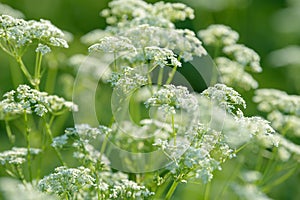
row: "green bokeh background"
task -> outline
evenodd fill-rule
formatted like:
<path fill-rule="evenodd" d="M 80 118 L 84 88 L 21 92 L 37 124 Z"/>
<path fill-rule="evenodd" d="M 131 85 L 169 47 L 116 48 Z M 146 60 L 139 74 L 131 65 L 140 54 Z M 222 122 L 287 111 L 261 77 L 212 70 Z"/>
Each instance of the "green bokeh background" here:
<path fill-rule="evenodd" d="M 261 88 L 274 88 L 284 90 L 291 94 L 300 94 L 300 79 L 298 78 L 300 74 L 300 66 L 287 66 L 278 68 L 274 68 L 270 63 L 268 59 L 269 53 L 277 49 L 293 44 L 300 45 L 300 33 L 284 34 L 277 31 L 274 26 L 274 14 L 288 6 L 287 0 L 249 0 L 247 5 L 234 5 L 218 11 L 213 11 L 200 6 L 195 6 L 198 1 L 211 1 L 209 0 L 181 0 L 181 2 L 189 4 L 195 9 L 196 20 L 177 23 L 177 26 L 181 28 L 188 28 L 197 31 L 205 28 L 211 24 L 225 24 L 230 26 L 240 34 L 240 38 L 239 42 L 252 48 L 260 54 L 261 58 L 261 63 L 263 68 L 263 72 L 254 76 L 258 81 Z M 41 18 L 50 20 L 53 24 L 62 29 L 72 33 L 74 36 L 74 42 L 70 44 L 70 48 L 66 50 L 59 50 L 69 56 L 79 53 L 87 54 L 87 47 L 81 44 L 79 40 L 81 36 L 90 31 L 97 28 L 106 28 L 105 20 L 99 16 L 99 12 L 103 9 L 107 7 L 108 0 L 1 0 L 0 2 L 8 5 L 23 12 L 27 19 L 35 19 L 37 20 Z M 0 50 L 0 96 L 11 89 L 15 89 L 17 84 L 25 82 L 20 74 L 12 68 L 17 68 L 16 63 Z M 300 191 L 299 178 L 299 174 L 293 177 L 288 183 L 280 187 L 280 190 L 273 192 L 282 199 L 300 199 L 300 195 L 295 191 Z M 179 188 L 176 193 L 179 199 L 194 199 L 195 196 L 189 197 L 198 190 L 198 185 L 187 185 Z M 248 106 L 246 110 L 246 115 L 256 115 L 261 114 L 256 111 L 255 106 L 252 102 L 253 91 L 243 92 L 242 96 L 246 99 Z M 0 151 L 8 148 L 7 140 L 3 122 L 0 122 Z M 62 87 L 60 87 L 61 82 L 57 81 L 57 85 L 53 93 L 63 95 Z M 72 126 L 72 122 L 71 118 L 64 123 L 63 127 Z M 26 59 L 30 63 L 33 58 L 28 55 Z M 49 168 L 53 165 L 49 159 Z M 146 2 L 158 2 L 154 0 L 149 0 Z M 12 73 L 14 74 L 15 80 L 12 79 Z M 64 72 L 63 65 L 60 71 Z M 170 0 L 170 2 L 178 2 L 176 1 Z M 56 130 L 58 135 L 60 130 Z M 232 0 L 227 1 L 232 3 Z"/>

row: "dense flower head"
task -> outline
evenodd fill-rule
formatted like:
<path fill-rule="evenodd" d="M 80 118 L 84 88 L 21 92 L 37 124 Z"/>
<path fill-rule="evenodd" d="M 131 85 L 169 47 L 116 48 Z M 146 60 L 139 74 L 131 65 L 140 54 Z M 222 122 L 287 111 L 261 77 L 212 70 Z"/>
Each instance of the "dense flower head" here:
<path fill-rule="evenodd" d="M 260 65 L 260 58 L 258 54 L 253 50 L 241 44 L 232 44 L 234 45 L 227 46 L 223 48 L 223 52 L 231 58 L 242 65 L 248 70 L 252 72 L 260 72 L 263 70 L 262 69 Z"/>
<path fill-rule="evenodd" d="M 53 25 L 50 21 L 41 19 L 40 21 L 31 20 L 27 21 L 23 19 L 17 19 L 12 17 L 8 15 L 0 15 L 0 34 L 1 38 L 0 41 L 2 49 L 8 53 L 14 56 L 22 56 L 26 47 L 34 42 L 38 42 L 40 44 L 36 51 L 41 51 L 40 45 L 44 45 L 44 47 L 47 47 L 47 51 L 43 51 L 44 54 L 50 52 L 50 46 L 68 48 L 67 42 L 64 38 L 64 33 L 59 29 Z"/>
<path fill-rule="evenodd" d="M 114 25 L 119 23 L 123 23 L 127 21 L 132 21 L 138 18 L 153 17 L 164 19 L 166 21 L 173 22 L 178 21 L 182 21 L 186 19 L 194 19 L 194 10 L 184 4 L 180 3 L 170 3 L 160 2 L 153 4 L 149 4 L 141 0 L 115 0 L 109 3 L 109 9 L 106 9 L 101 12 L 101 15 L 106 18 L 106 22 L 109 24 Z"/>
<path fill-rule="evenodd" d="M 110 82 L 112 86 L 118 89 L 118 91 L 123 93 L 124 94 L 128 94 L 126 93 L 132 92 L 148 83 L 148 79 L 147 78 L 143 72 L 143 69 L 129 67 L 127 66 L 122 66 L 120 74 L 119 72 L 115 73 L 112 73 L 110 79 L 107 81 Z"/>
<path fill-rule="evenodd" d="M 187 29 L 169 29 L 151 26 L 147 24 L 143 24 L 145 25 L 140 25 L 132 28 L 126 29 L 121 31 L 120 34 L 130 39 L 133 45 L 137 48 L 142 48 L 157 46 L 157 47 L 166 48 L 173 51 L 187 62 L 193 60 L 193 56 L 202 56 L 207 54 L 206 50 L 203 48 L 202 43 L 195 35 L 195 33 Z"/>
<path fill-rule="evenodd" d="M 73 153 L 73 157 L 75 158 L 85 166 L 89 168 L 89 162 L 94 164 L 100 162 L 103 166 L 101 167 L 108 167 L 110 163 L 109 160 L 92 145 L 95 140 L 103 136 L 110 134 L 112 131 L 111 129 L 105 126 L 100 126 L 96 128 L 91 127 L 87 124 L 79 124 L 72 128 L 68 128 L 65 130 L 65 134 L 55 137 L 52 142 L 51 147 L 63 149 L 61 148 L 67 147 L 68 144 L 71 143 L 71 146 L 76 149 Z"/>
<path fill-rule="evenodd" d="M 19 85 L 17 89 L 11 91 L 4 94 L 4 99 L 0 103 L 0 115 L 1 119 L 7 119 L 15 115 L 25 113 L 34 113 L 39 116 L 42 117 L 49 112 L 52 114 L 59 114 L 63 111 L 67 110 L 74 111 L 78 110 L 77 106 L 71 102 L 67 101 L 64 99 L 55 95 L 49 95 L 45 92 L 41 92 L 37 90 L 33 89 L 26 85 Z"/>
<path fill-rule="evenodd" d="M 233 114 L 234 113 L 238 110 L 237 109 L 236 107 L 240 106 L 244 108 L 246 108 L 246 104 L 245 101 L 238 92 L 237 93 L 234 89 L 223 84 L 217 84 L 212 87 L 210 87 L 205 90 L 201 93 L 203 96 L 207 97 L 212 100 L 216 102 L 220 107 Z"/>
<path fill-rule="evenodd" d="M 278 134 L 277 137 L 279 141 L 280 144 L 279 147 L 278 155 L 280 159 L 284 161 L 287 161 L 291 158 L 289 157 L 294 157 L 298 163 L 299 161 L 300 163 L 300 145 L 295 143 L 288 139 L 287 139 L 281 135 Z"/>
<path fill-rule="evenodd" d="M 235 44 L 238 40 L 239 38 L 239 34 L 235 31 L 233 30 L 229 27 L 224 25 L 214 24 L 215 25 L 210 25 L 207 29 L 199 31 L 198 35 L 203 41 L 205 45 L 209 46 L 213 46 L 217 48 L 231 45 Z"/>
<path fill-rule="evenodd" d="M 75 198 L 79 193 L 92 187 L 94 187 L 94 183 L 95 179 L 90 175 L 90 170 L 86 168 L 82 167 L 75 168 L 57 167 L 53 173 L 47 176 L 40 180 L 38 184 L 38 188 L 42 191 L 51 194 L 56 194 L 59 196 L 63 197 L 67 194 L 68 197 Z"/>
<path fill-rule="evenodd" d="M 256 80 L 248 73 L 244 71 L 244 67 L 240 64 L 227 58 L 223 57 L 217 57 L 215 61 L 219 71 L 221 75 L 221 82 L 229 86 L 234 87 L 238 87 L 246 90 L 255 89 L 259 86 Z"/>
<path fill-rule="evenodd" d="M 40 153 L 41 151 L 40 149 L 32 148 L 30 148 L 29 153 L 27 148 L 18 147 L 14 147 L 10 150 L 7 150 L 3 152 L 0 153 L 0 164 L 3 165 L 7 164 L 14 165 L 19 165 L 25 163 L 28 153 L 32 155 L 36 155 Z"/>
<path fill-rule="evenodd" d="M 271 127 L 270 122 L 260 117 L 239 117 L 241 118 L 237 118 L 236 123 L 238 123 L 240 127 L 242 127 L 249 132 L 250 136 L 250 138 L 254 138 L 258 144 L 259 144 L 265 147 L 270 147 L 274 146 L 278 147 L 280 141 L 278 139 L 275 133 L 275 130 Z"/>
<path fill-rule="evenodd" d="M 154 47 L 146 47 L 145 49 L 146 59 L 152 61 L 154 65 L 157 65 L 161 67 L 168 65 L 168 61 L 170 60 L 170 64 L 175 67 L 176 66 L 177 68 L 177 66 L 181 67 L 181 64 L 176 57 L 176 55 L 170 50 L 165 48 L 161 48 L 153 46 Z"/>
<path fill-rule="evenodd" d="M 300 117 L 298 116 L 292 115 L 288 115 L 281 112 L 274 110 L 276 111 L 274 111 L 267 115 L 267 119 L 271 122 L 272 126 L 278 131 L 284 134 L 292 135 L 293 136 L 300 137 Z"/>
<path fill-rule="evenodd" d="M 146 107 L 155 106 L 153 107 L 157 106 L 160 109 L 167 114 L 174 114 L 176 113 L 176 109 L 182 109 L 186 111 L 195 111 L 197 108 L 197 99 L 190 93 L 186 87 L 180 86 L 169 85 L 165 85 L 160 89 L 153 94 L 151 98 L 148 99 L 145 103 Z"/>
<path fill-rule="evenodd" d="M 255 96 L 253 99 L 257 104 L 258 102 L 258 109 L 262 111 L 268 113 L 277 110 L 285 114 L 300 116 L 300 96 L 294 95 L 288 95 L 286 92 L 274 89 L 260 89 L 255 91 Z"/>
<path fill-rule="evenodd" d="M 97 43 L 89 47 L 89 52 L 98 51 L 100 51 L 108 53 L 113 53 L 125 51 L 135 51 L 135 47 L 131 44 L 131 42 L 128 38 L 120 36 L 108 36 L 101 39 L 100 39 L 99 43 Z"/>
<path fill-rule="evenodd" d="M 186 147 L 184 146 L 180 147 L 178 146 L 175 148 L 172 143 L 171 143 L 166 140 L 160 140 L 156 143 L 154 145 L 158 147 L 169 157 L 173 160 L 173 163 L 166 167 L 168 168 L 173 175 L 175 180 L 181 182 L 195 181 L 199 180 L 204 183 L 210 182 L 213 177 L 213 172 L 216 170 L 221 170 L 221 166 L 220 164 L 224 162 L 228 159 L 235 157 L 234 150 L 229 147 L 225 140 L 225 136 L 220 132 L 213 130 L 202 124 L 198 124 L 189 130 L 189 134 L 193 134 L 195 136 L 193 140 L 190 145 Z M 178 154 L 178 150 L 182 151 L 179 158 Z"/>

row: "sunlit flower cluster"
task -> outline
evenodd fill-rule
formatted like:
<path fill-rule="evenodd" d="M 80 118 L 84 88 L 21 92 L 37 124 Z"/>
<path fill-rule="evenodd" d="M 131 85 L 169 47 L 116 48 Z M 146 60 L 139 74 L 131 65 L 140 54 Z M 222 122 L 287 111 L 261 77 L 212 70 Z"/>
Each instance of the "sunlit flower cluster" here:
<path fill-rule="evenodd" d="M 92 187 L 94 187 L 94 183 L 95 179 L 89 174 L 90 170 L 86 168 L 82 167 L 75 168 L 57 167 L 55 170 L 55 172 L 47 176 L 40 180 L 38 184 L 38 188 L 42 191 L 51 194 L 56 194 L 61 197 L 70 198 L 75 198 L 80 195 L 80 193 Z"/>
<path fill-rule="evenodd" d="M 32 155 L 36 155 L 40 153 L 41 151 L 40 149 L 32 148 L 29 149 L 29 153 L 27 148 L 14 147 L 10 150 L 8 150 L 0 153 L 0 164 L 3 165 L 7 164 L 12 165 L 20 165 L 26 162 L 26 160 L 28 153 Z"/>
<path fill-rule="evenodd" d="M 218 71 L 220 74 L 219 81 L 229 86 L 236 88 L 241 88 L 245 90 L 256 89 L 258 85 L 257 81 L 247 72 L 252 72 L 257 73 L 262 71 L 260 64 L 260 58 L 258 54 L 253 50 L 241 44 L 237 44 L 239 37 L 238 33 L 233 30 L 229 27 L 224 25 L 217 25 L 210 25 L 207 29 L 199 31 L 198 35 L 203 41 L 204 45 L 209 47 L 213 47 L 212 55 L 217 66 Z"/>
<path fill-rule="evenodd" d="M 223 84 L 229 85 L 233 87 L 238 86 L 246 90 L 254 89 L 258 87 L 258 83 L 257 82 L 248 72 L 244 71 L 243 66 L 238 63 L 228 59 L 228 58 L 223 57 L 219 57 L 215 60 L 217 65 L 221 76 L 221 80 Z M 234 71 L 234 76 L 233 74 Z"/>
<path fill-rule="evenodd" d="M 51 51 L 50 46 L 68 48 L 67 42 L 64 38 L 64 33 L 59 29 L 53 25 L 52 25 L 50 21 L 41 19 L 40 21 L 31 20 L 26 22 L 24 19 L 17 19 L 12 17 L 8 15 L 2 15 L 0 18 L 0 22 L 1 48 L 8 53 L 15 57 L 19 57 L 22 56 L 26 47 L 36 41 L 39 44 L 36 51 L 40 51 L 45 54 Z M 43 50 L 41 49 L 41 45 L 43 46 Z"/>
<path fill-rule="evenodd" d="M 198 35 L 203 41 L 206 45 L 218 47 L 222 47 L 235 44 L 238 40 L 239 38 L 239 34 L 235 31 L 233 30 L 229 27 L 224 25 L 210 25 L 207 29 L 199 31 Z"/>
<path fill-rule="evenodd" d="M 66 110 L 73 111 L 77 111 L 77 106 L 71 102 L 67 101 L 64 99 L 55 95 L 49 95 L 45 92 L 41 92 L 37 90 L 33 89 L 26 85 L 20 85 L 17 89 L 6 93 L 4 96 L 4 100 L 0 101 L 0 115 L 1 119 L 8 119 L 14 115 L 27 113 L 29 114 L 34 113 L 42 118 L 46 113 L 50 113 L 54 115 L 57 115 Z"/>
<path fill-rule="evenodd" d="M 243 108 L 246 108 L 246 104 L 244 100 L 239 93 L 223 84 L 217 84 L 214 86 L 209 88 L 202 92 L 202 95 L 205 96 L 214 101 L 222 108 L 226 110 L 228 112 L 233 114 L 234 113 L 238 110 L 237 107 L 240 106 Z"/>
<path fill-rule="evenodd" d="M 193 20 L 194 16 L 194 10 L 184 4 L 178 3 L 170 3 L 160 2 L 153 4 L 149 4 L 141 0 L 115 0 L 109 3 L 109 9 L 106 9 L 101 12 L 101 15 L 106 18 L 106 22 L 113 25 L 119 23 L 123 23 L 131 20 L 138 19 L 141 21 L 146 18 L 150 16 L 156 19 L 160 19 L 162 18 L 171 22 L 178 21 L 182 21 L 188 18 Z"/>

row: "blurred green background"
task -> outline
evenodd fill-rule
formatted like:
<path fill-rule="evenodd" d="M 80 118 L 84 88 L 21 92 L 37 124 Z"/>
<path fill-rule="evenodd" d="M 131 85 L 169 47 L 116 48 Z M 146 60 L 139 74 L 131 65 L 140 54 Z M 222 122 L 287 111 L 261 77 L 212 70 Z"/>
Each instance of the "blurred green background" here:
<path fill-rule="evenodd" d="M 177 27 L 193 29 L 196 33 L 201 29 L 205 28 L 211 24 L 222 24 L 229 25 L 240 34 L 240 38 L 239 43 L 244 44 L 257 51 L 261 58 L 261 62 L 263 69 L 263 73 L 253 76 L 258 80 L 260 88 L 274 88 L 284 90 L 291 94 L 300 94 L 300 64 L 286 65 L 279 67 L 274 67 L 274 64 L 270 61 L 269 56 L 272 51 L 291 45 L 300 45 L 300 28 L 292 28 L 298 24 L 291 21 L 289 15 L 282 12 L 288 9 L 294 9 L 296 14 L 300 12 L 299 0 L 209 0 L 180 0 L 176 1 L 170 0 L 170 2 L 183 2 L 195 9 L 196 20 L 177 23 Z M 70 48 L 66 50 L 57 50 L 67 56 L 79 53 L 87 54 L 87 46 L 80 44 L 80 37 L 91 30 L 98 28 L 106 28 L 105 20 L 99 16 L 99 12 L 103 9 L 107 7 L 109 0 L 1 0 L 0 2 L 8 5 L 24 13 L 26 19 L 48 19 L 56 26 L 73 34 L 75 40 L 70 44 Z M 0 96 L 2 96 L 5 92 L 16 88 L 17 84 L 24 83 L 21 73 L 16 71 L 17 67 L 14 61 L 0 50 Z M 252 102 L 253 91 L 243 92 L 242 95 L 247 101 L 248 107 L 246 111 L 246 115 L 254 115 L 261 114 L 256 111 L 255 106 Z M 56 85 L 52 92 L 70 99 L 70 95 L 66 95 L 64 85 L 65 77 L 58 77 Z M 3 122 L 0 122 L 0 143 L 0 151 L 8 148 L 7 140 Z M 179 196 L 184 195 L 190 191 L 197 191 L 197 186 L 187 188 L 181 187 L 176 194 Z M 297 191 L 297 184 L 292 186 L 288 183 L 282 191 L 288 191 L 293 187 L 293 191 Z M 62 72 L 57 74 L 63 74 L 69 72 L 65 66 L 59 66 L 58 70 Z M 63 126 L 72 126 L 72 120 L 67 120 Z M 29 54 L 26 58 L 29 63 L 35 61 Z M 297 183 L 297 177 L 294 177 L 290 183 Z M 282 194 L 282 199 L 290 195 Z M 153 3 L 158 1 L 152 0 L 146 1 Z M 293 18 L 297 23 L 299 18 Z"/>

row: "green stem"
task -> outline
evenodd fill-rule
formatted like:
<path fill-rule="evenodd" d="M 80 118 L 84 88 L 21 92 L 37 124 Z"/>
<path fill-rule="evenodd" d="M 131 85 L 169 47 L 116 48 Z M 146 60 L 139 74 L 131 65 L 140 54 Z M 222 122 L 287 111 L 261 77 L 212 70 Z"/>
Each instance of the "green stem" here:
<path fill-rule="evenodd" d="M 176 140 L 177 134 L 175 128 L 174 117 L 173 113 L 171 117 L 172 122 L 172 126 L 173 134 L 172 132 L 174 139 L 174 146 L 176 146 Z"/>
<path fill-rule="evenodd" d="M 26 111 L 24 111 L 24 115 L 25 129 L 25 135 L 27 146 L 27 162 L 28 166 L 29 178 L 29 182 L 32 183 L 32 176 L 31 163 L 31 159 L 30 144 L 30 140 L 29 136 L 30 132 L 28 125 L 28 119 Z"/>
<path fill-rule="evenodd" d="M 51 144 L 53 141 L 53 136 L 49 123 L 45 120 L 47 119 L 43 118 L 44 120 L 46 131 L 50 139 Z M 53 147 L 56 154 L 60 162 L 63 166 L 67 166 L 65 162 L 63 161 L 62 156 L 56 147 Z"/>
<path fill-rule="evenodd" d="M 31 75 L 28 71 L 21 58 L 22 57 L 17 57 L 16 60 L 19 65 L 20 68 L 29 82 L 30 82 L 31 85 L 35 86 L 35 84 L 34 80 L 33 80 Z"/>
<path fill-rule="evenodd" d="M 208 200 L 210 198 L 210 194 L 211 182 L 208 182 L 206 185 L 204 195 L 204 200 Z"/>
<path fill-rule="evenodd" d="M 278 148 L 276 148 L 272 153 L 272 157 L 268 160 L 267 165 L 264 171 L 261 181 L 265 180 L 268 174 L 273 174 L 271 173 L 274 165 L 276 161 L 275 159 L 276 157 L 277 151 L 278 153 Z"/>
<path fill-rule="evenodd" d="M 167 78 L 166 84 L 170 84 L 172 81 L 177 70 L 177 66 L 174 66 L 172 69 L 172 70 L 169 75 L 168 80 Z"/>
<path fill-rule="evenodd" d="M 160 185 L 158 186 L 160 187 L 156 187 L 155 194 L 155 199 L 162 199 L 159 197 L 162 197 L 163 193 L 164 193 L 166 188 L 169 184 L 167 183 L 169 183 L 169 179 L 171 179 L 170 176 L 171 178 L 171 174 L 169 171 L 165 176 L 164 174 L 164 179 L 165 181 Z"/>
<path fill-rule="evenodd" d="M 235 149 L 235 154 L 239 153 L 240 151 L 244 149 L 244 148 L 250 144 L 249 142 L 248 142 L 244 144 L 236 150 Z"/>
<path fill-rule="evenodd" d="M 35 69 L 34 78 L 35 86 L 38 91 L 39 89 L 39 87 L 41 75 L 41 68 L 42 58 L 42 54 L 41 52 L 37 52 L 36 55 Z"/>
<path fill-rule="evenodd" d="M 15 134 L 14 136 L 11 130 L 11 128 L 7 119 L 3 120 L 5 121 L 6 130 L 9 140 L 12 145 L 14 145 L 15 141 Z"/>
<path fill-rule="evenodd" d="M 117 59 L 117 54 L 118 53 L 114 52 L 114 70 L 116 73 L 117 69 L 117 62 L 116 57 Z"/>
<path fill-rule="evenodd" d="M 104 154 L 104 152 L 106 148 L 108 141 L 108 136 L 110 135 L 105 135 L 105 136 L 101 147 L 99 160 L 101 163 L 102 157 Z"/>
<path fill-rule="evenodd" d="M 173 194 L 175 191 L 179 183 L 180 182 L 174 181 L 171 186 L 166 196 L 165 200 L 170 200 L 173 195 Z"/>
<path fill-rule="evenodd" d="M 163 78 L 164 68 L 160 67 L 159 72 L 158 78 L 157 81 L 158 86 L 161 86 L 162 84 Z"/>
<path fill-rule="evenodd" d="M 152 87 L 152 82 L 151 73 L 150 75 L 151 71 L 150 73 L 147 74 L 148 82 L 149 86 Z"/>
<path fill-rule="evenodd" d="M 276 186 L 282 183 L 288 179 L 288 178 L 294 174 L 297 169 L 297 167 L 293 168 L 283 175 L 277 179 L 271 182 L 273 183 L 269 184 L 262 189 L 263 192 L 269 192 L 270 190 L 271 189 Z"/>
<path fill-rule="evenodd" d="M 14 165 L 15 169 L 17 175 L 24 185 L 26 185 L 26 181 L 24 175 L 21 170 L 19 165 Z"/>

